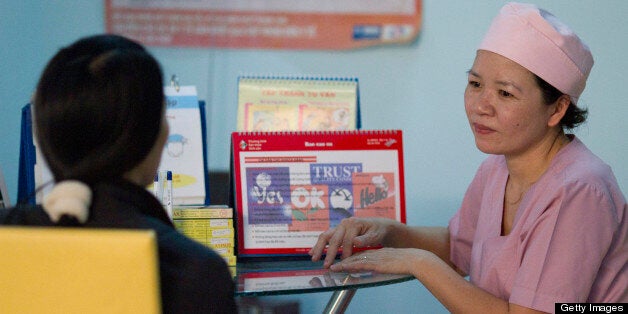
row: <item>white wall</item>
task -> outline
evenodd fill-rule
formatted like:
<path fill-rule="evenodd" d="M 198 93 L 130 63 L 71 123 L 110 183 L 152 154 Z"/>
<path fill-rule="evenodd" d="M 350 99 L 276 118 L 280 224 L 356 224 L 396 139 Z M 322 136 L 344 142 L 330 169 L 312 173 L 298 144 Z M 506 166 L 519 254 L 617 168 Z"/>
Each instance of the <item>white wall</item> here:
<path fill-rule="evenodd" d="M 445 225 L 457 208 L 467 185 L 484 156 L 475 148 L 463 109 L 463 93 L 466 81 L 466 73 L 473 61 L 475 48 L 493 17 L 505 1 L 457 1 L 423 0 L 423 27 L 419 39 L 411 45 L 379 47 L 350 51 L 296 51 L 150 48 L 162 64 L 166 78 L 176 73 L 182 84 L 197 84 L 200 98 L 207 100 L 209 147 L 209 166 L 211 170 L 228 170 L 228 135 L 235 130 L 237 76 L 241 74 L 279 74 L 355 76 L 360 80 L 363 129 L 398 128 L 404 130 L 408 224 Z M 0 0 L 0 38 L 4 46 L 0 51 L 0 164 L 8 181 L 11 198 L 15 201 L 19 150 L 20 109 L 29 99 L 40 73 L 48 59 L 61 47 L 83 36 L 104 31 L 102 1 L 20 1 Z M 628 169 L 626 165 L 628 125 L 625 121 L 628 110 L 624 95 L 628 60 L 624 55 L 628 48 L 628 24 L 624 21 L 628 10 L 628 2 L 621 0 L 594 1 L 542 0 L 536 3 L 552 12 L 568 24 L 591 46 L 596 63 L 580 103 L 590 109 L 589 121 L 575 133 L 595 152 L 611 166 L 624 192 L 628 189 Z M 418 282 L 413 281 L 393 286 L 372 288 L 358 291 L 348 309 L 348 313 L 411 312 L 446 312 Z M 305 314 L 322 312 L 330 293 L 318 293 L 300 296 L 275 297 L 281 299 L 299 299 Z"/>

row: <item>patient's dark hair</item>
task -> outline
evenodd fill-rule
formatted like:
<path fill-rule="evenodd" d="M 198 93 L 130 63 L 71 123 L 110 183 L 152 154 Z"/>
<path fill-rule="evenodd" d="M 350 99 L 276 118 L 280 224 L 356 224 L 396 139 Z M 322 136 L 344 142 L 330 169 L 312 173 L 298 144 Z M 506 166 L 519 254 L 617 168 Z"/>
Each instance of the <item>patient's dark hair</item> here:
<path fill-rule="evenodd" d="M 43 154 L 56 181 L 75 179 L 89 184 L 118 178 L 145 159 L 157 139 L 164 108 L 163 81 L 161 69 L 157 61 L 138 43 L 118 35 L 97 35 L 84 38 L 61 50 L 50 60 L 39 81 L 34 99 L 35 133 Z"/>

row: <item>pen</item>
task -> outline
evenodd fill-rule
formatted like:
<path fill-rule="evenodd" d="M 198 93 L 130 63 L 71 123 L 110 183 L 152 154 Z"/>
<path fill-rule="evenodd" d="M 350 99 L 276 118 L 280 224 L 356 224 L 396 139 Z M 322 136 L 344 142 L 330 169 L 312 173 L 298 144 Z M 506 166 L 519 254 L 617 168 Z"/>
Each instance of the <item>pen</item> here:
<path fill-rule="evenodd" d="M 166 176 L 166 202 L 165 200 L 166 210 L 168 215 L 172 220 L 173 210 L 173 196 L 172 175 L 172 171 L 167 171 Z"/>
<path fill-rule="evenodd" d="M 155 175 L 153 187 L 153 193 L 156 198 L 161 202 L 162 202 L 162 190 L 159 178 L 159 173 L 156 173 Z"/>

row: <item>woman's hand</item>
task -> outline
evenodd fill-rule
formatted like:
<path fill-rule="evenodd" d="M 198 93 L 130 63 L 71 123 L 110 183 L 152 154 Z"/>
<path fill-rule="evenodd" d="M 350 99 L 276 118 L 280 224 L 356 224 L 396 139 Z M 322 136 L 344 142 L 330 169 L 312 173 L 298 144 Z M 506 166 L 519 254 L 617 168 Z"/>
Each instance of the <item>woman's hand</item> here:
<path fill-rule="evenodd" d="M 342 248 L 342 254 L 341 258 L 344 259 L 352 255 L 354 246 L 358 248 L 381 245 L 390 227 L 400 223 L 393 220 L 380 218 L 360 218 L 350 217 L 352 218 L 343 219 L 339 225 L 324 232 L 320 235 L 315 245 L 309 252 L 313 261 L 319 261 L 327 246 L 326 256 L 324 262 L 324 267 L 327 268 L 331 266 L 340 248 Z"/>
<path fill-rule="evenodd" d="M 383 248 L 379 249 L 365 251 L 347 258 L 330 266 L 330 270 L 334 271 L 353 272 L 361 272 L 372 271 L 380 273 L 397 274 L 411 274 L 415 275 L 417 265 L 419 265 L 421 260 L 427 257 L 438 259 L 433 253 L 424 250 L 408 248 L 403 249 L 395 248 Z"/>

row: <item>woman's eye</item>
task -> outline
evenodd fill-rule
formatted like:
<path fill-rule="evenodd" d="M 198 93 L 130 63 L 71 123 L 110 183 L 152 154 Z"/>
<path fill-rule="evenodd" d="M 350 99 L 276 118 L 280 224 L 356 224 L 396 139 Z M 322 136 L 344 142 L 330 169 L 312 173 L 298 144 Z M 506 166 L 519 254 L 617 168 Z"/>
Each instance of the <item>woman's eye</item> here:
<path fill-rule="evenodd" d="M 502 97 L 509 97 L 513 96 L 512 94 L 506 91 L 502 90 L 499 91 L 499 92 Z"/>
<path fill-rule="evenodd" d="M 469 81 L 468 84 L 470 87 L 474 87 L 476 88 L 480 87 L 480 83 L 476 81 Z"/>

